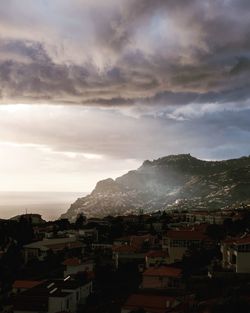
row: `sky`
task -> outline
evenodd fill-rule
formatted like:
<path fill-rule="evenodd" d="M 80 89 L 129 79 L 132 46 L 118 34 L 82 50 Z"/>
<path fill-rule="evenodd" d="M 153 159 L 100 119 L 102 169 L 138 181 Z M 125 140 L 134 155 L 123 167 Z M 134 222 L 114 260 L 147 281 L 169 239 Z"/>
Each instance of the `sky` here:
<path fill-rule="evenodd" d="M 93 0 L 8 0 L 0 4 L 0 191 L 40 191 L 87 192 L 92 190 L 98 180 L 110 177 L 114 178 L 140 166 L 144 159 L 155 159 L 169 154 L 190 153 L 196 157 L 208 160 L 230 159 L 250 154 L 250 0 Z"/>

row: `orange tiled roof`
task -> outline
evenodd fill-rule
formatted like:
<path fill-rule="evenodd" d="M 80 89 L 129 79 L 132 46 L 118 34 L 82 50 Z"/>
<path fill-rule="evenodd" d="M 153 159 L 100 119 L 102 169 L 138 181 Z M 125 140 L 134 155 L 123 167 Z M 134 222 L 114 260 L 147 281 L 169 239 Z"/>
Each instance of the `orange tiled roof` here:
<path fill-rule="evenodd" d="M 189 240 L 203 240 L 207 239 L 207 237 L 203 232 L 194 230 L 171 230 L 167 232 L 167 237 L 171 238 L 172 239 Z"/>
<path fill-rule="evenodd" d="M 13 283 L 12 287 L 14 288 L 21 289 L 30 289 L 36 286 L 37 286 L 42 283 L 42 281 L 38 281 L 22 280 L 17 280 Z"/>
<path fill-rule="evenodd" d="M 66 259 L 63 263 L 63 265 L 70 266 L 76 266 L 80 264 L 81 264 L 81 263 L 80 259 L 79 259 L 75 257 L 76 258 L 70 258 Z"/>
<path fill-rule="evenodd" d="M 122 245 L 120 246 L 113 246 L 113 252 L 126 253 L 132 253 L 136 252 L 136 249 L 134 247 L 127 245 Z"/>
<path fill-rule="evenodd" d="M 167 310 L 167 301 L 172 306 L 175 300 L 175 298 L 173 297 L 156 295 L 144 294 L 132 294 L 127 300 L 123 307 L 125 309 L 132 310 L 140 308 L 145 308 L 146 312 L 155 313 L 165 313 Z"/>
<path fill-rule="evenodd" d="M 169 256 L 168 251 L 156 250 L 154 251 L 149 251 L 146 256 L 152 258 L 163 257 L 167 257 Z"/>
<path fill-rule="evenodd" d="M 238 239 L 235 243 L 238 244 L 250 244 L 250 235 L 243 237 Z"/>
<path fill-rule="evenodd" d="M 148 240 L 151 244 L 154 241 L 155 237 L 151 235 L 144 235 L 140 236 L 131 236 L 131 245 L 132 245 L 138 248 L 141 247 L 144 242 Z"/>
<path fill-rule="evenodd" d="M 165 267 L 161 266 L 163 267 L 153 267 L 146 270 L 143 274 L 145 276 L 155 276 L 170 277 L 174 277 L 178 278 L 181 277 L 182 270 L 178 268 L 170 267 Z"/>
<path fill-rule="evenodd" d="M 222 243 L 229 244 L 230 244 L 234 243 L 237 239 L 237 237 L 231 237 L 233 238 L 228 238 L 222 241 Z"/>
<path fill-rule="evenodd" d="M 250 244 L 250 236 L 249 234 L 241 237 L 234 237 L 223 240 L 222 244 L 223 243 L 230 244 Z"/>
<path fill-rule="evenodd" d="M 80 248 L 84 245 L 80 242 L 76 241 L 77 242 L 67 242 L 63 243 L 49 244 L 48 244 L 43 245 L 49 249 L 57 251 L 55 250 L 61 250 L 65 248 Z"/>

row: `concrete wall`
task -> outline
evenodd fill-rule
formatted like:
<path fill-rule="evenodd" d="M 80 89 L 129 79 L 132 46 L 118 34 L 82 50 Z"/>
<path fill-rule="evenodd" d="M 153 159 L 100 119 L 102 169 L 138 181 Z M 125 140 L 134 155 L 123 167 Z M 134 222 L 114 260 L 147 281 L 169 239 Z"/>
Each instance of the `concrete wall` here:
<path fill-rule="evenodd" d="M 93 271 L 94 268 L 94 264 L 92 263 L 83 263 L 85 264 L 81 264 L 74 266 L 67 266 L 65 272 L 64 270 L 64 275 L 65 277 L 69 275 L 79 273 L 77 272 Z"/>
<path fill-rule="evenodd" d="M 76 312 L 76 302 L 73 294 L 69 293 L 70 294 L 66 297 L 50 297 L 49 300 L 49 309 L 48 313 L 56 313 L 62 311 Z"/>
<path fill-rule="evenodd" d="M 236 259 L 236 272 L 239 273 L 250 273 L 250 252 L 237 252 Z"/>
<path fill-rule="evenodd" d="M 177 278 L 169 277 L 149 276 L 143 276 L 142 287 L 142 288 L 149 289 L 155 288 L 158 289 L 165 289 L 174 288 L 174 289 L 183 287 L 183 284 L 181 283 L 181 279 Z"/>
<path fill-rule="evenodd" d="M 80 303 L 85 303 L 87 298 L 92 292 L 92 282 L 89 282 L 89 283 L 85 285 L 82 288 L 81 286 L 80 293 Z"/>
<path fill-rule="evenodd" d="M 188 248 L 186 247 L 171 247 L 169 250 L 169 262 L 172 263 L 173 263 L 179 260 L 183 260 L 182 259 Z"/>
<path fill-rule="evenodd" d="M 156 257 L 150 258 L 152 257 L 146 257 L 146 265 L 147 269 L 149 267 L 155 266 L 160 264 L 161 265 L 165 265 L 169 264 L 169 258 L 167 257 Z"/>
<path fill-rule="evenodd" d="M 160 289 L 167 288 L 168 286 L 168 279 L 164 277 L 165 278 L 160 279 L 159 277 L 155 276 L 143 276 L 142 287 L 143 288 L 147 289 L 148 287 L 149 289 L 152 288 Z"/>

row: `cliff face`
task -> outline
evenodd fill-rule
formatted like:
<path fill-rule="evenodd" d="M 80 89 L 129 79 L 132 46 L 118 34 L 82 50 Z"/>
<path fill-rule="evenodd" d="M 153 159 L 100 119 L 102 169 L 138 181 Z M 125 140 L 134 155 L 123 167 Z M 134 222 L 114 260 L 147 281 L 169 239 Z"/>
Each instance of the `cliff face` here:
<path fill-rule="evenodd" d="M 181 155 L 172 155 L 152 161 L 145 161 L 138 170 L 131 171 L 115 180 L 109 178 L 105 180 L 98 182 L 95 188 L 91 194 L 76 201 L 62 217 L 74 220 L 79 213 L 83 213 L 89 217 L 102 217 L 108 215 L 116 215 L 121 214 L 138 213 L 141 208 L 146 212 L 173 207 L 181 207 L 189 209 L 206 207 L 212 209 L 229 205 L 239 202 L 250 200 L 250 157 L 245 157 L 237 159 L 222 161 L 205 161 L 197 159 L 188 154 Z"/>

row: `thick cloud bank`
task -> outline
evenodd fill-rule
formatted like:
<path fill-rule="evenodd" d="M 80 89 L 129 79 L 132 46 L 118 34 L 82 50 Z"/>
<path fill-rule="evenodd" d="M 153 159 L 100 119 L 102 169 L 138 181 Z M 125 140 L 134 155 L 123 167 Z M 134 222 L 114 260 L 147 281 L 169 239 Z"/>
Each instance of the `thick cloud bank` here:
<path fill-rule="evenodd" d="M 108 0 L 104 1 L 90 0 L 56 0 L 52 1 L 40 0 L 12 0 L 1 3 L 0 10 L 0 102 L 5 103 L 52 103 L 79 104 L 103 106 L 156 105 L 177 105 L 189 103 L 212 102 L 241 102 L 249 99 L 250 43 L 250 2 L 246 0 L 185 0 Z"/>
<path fill-rule="evenodd" d="M 0 190 L 91 190 L 99 178 L 114 177 L 138 166 L 146 158 L 150 159 L 173 153 L 191 153 L 197 157 L 208 159 L 221 159 L 250 154 L 250 0 L 52 0 L 1 0 L 0 12 Z"/>

